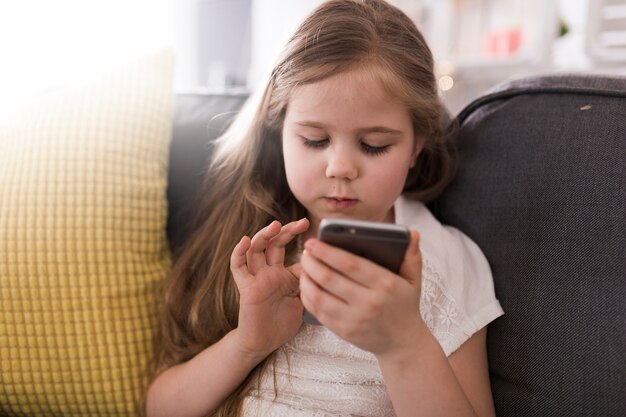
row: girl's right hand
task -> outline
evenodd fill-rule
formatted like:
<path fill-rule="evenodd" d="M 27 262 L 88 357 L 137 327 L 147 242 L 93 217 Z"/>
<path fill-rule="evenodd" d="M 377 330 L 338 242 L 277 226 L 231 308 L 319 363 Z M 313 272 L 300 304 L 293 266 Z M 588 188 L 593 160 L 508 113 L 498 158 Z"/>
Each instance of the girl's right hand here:
<path fill-rule="evenodd" d="M 309 221 L 303 218 L 298 221 L 289 223 L 283 226 L 276 220 L 252 237 L 244 236 L 235 247 L 231 255 L 231 271 L 240 294 L 240 300 L 238 326 L 235 331 L 238 343 L 243 354 L 263 358 L 294 337 L 302 323 L 303 306 L 299 297 L 299 278 L 301 270 L 300 262 L 287 268 L 284 264 L 285 246 L 298 235 L 304 233 L 309 227 Z"/>

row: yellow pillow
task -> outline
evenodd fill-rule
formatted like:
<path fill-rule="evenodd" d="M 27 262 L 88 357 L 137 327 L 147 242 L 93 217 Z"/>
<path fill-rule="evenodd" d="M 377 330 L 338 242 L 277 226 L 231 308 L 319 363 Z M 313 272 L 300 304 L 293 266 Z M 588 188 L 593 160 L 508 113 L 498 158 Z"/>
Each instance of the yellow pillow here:
<path fill-rule="evenodd" d="M 169 269 L 170 256 L 165 233 L 167 211 L 166 190 L 168 154 L 171 131 L 173 53 L 165 51 L 141 60 L 89 84 L 47 97 L 0 126 L 0 415 L 65 416 L 110 415 L 137 415 L 137 399 L 145 379 L 145 362 L 150 353 L 157 286 Z"/>

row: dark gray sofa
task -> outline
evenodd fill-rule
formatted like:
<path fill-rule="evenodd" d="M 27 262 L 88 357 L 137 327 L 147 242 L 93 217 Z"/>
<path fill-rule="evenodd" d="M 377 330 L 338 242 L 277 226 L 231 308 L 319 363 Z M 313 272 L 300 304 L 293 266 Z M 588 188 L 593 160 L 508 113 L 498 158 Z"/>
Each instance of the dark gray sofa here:
<path fill-rule="evenodd" d="M 456 138 L 461 159 L 458 177 L 430 209 L 444 222 L 459 227 L 481 246 L 493 269 L 496 293 L 506 313 L 489 326 L 488 344 L 491 381 L 498 416 L 581 416 L 626 417 L 626 319 L 626 78 L 564 75 L 523 79 L 505 84 L 470 104 L 459 114 L 460 130 Z M 193 228 L 194 201 L 209 152 L 208 142 L 218 134 L 244 102 L 244 95 L 177 95 L 170 170 L 168 237 L 174 250 L 179 247 Z"/>

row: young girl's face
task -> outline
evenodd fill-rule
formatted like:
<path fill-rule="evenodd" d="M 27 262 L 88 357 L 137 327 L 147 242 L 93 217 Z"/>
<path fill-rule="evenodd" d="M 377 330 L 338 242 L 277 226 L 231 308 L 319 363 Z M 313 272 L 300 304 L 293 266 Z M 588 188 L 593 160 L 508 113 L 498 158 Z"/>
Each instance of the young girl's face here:
<path fill-rule="evenodd" d="M 389 222 L 394 222 L 393 204 L 402 191 L 408 172 L 421 148 L 422 141 L 415 137 L 409 110 L 385 90 L 375 73 L 358 70 L 351 70 L 314 83 L 300 86 L 295 89 L 288 103 L 282 134 L 283 150 L 288 184 L 293 194 L 307 210 L 311 226 L 310 233 L 316 233 L 320 220 L 327 217 L 338 217 Z"/>

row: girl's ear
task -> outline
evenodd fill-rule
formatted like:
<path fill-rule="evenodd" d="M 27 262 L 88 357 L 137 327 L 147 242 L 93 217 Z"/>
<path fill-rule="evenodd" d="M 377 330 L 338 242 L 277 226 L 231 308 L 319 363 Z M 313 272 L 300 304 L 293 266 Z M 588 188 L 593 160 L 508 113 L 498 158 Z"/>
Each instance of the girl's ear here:
<path fill-rule="evenodd" d="M 425 145 L 426 141 L 426 138 L 422 136 L 415 138 L 415 147 L 414 152 L 413 152 L 411 161 L 410 168 L 413 168 L 415 166 L 417 158 L 423 149 Z"/>

